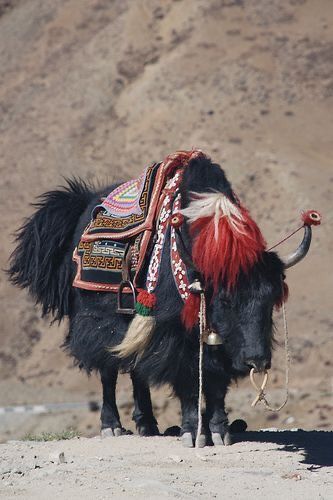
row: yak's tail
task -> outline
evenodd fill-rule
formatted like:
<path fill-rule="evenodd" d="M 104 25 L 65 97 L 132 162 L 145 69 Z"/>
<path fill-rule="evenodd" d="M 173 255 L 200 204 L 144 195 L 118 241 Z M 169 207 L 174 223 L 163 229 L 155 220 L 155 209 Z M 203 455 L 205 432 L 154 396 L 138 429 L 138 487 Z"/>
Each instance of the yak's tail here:
<path fill-rule="evenodd" d="M 33 205 L 36 209 L 35 213 L 25 221 L 24 225 L 17 231 L 16 236 L 17 245 L 11 256 L 8 272 L 11 282 L 21 288 L 28 288 L 30 293 L 42 307 L 42 315 L 51 314 L 59 321 L 69 312 L 69 299 L 71 287 L 71 243 L 79 218 L 91 201 L 95 193 L 86 183 L 79 179 L 66 180 L 67 185 L 57 190 L 47 192 L 39 197 L 38 202 Z"/>

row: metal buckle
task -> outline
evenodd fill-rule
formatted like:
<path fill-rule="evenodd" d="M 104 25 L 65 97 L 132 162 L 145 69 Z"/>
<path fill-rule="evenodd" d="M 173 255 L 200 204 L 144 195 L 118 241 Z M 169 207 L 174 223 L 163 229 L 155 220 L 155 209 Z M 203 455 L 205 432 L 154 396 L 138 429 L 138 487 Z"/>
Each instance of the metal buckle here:
<path fill-rule="evenodd" d="M 133 283 L 129 280 L 125 280 L 120 283 L 118 290 L 117 297 L 117 308 L 116 312 L 122 314 L 130 315 L 134 315 L 135 313 L 136 296 L 135 289 Z M 123 307 L 123 292 L 124 288 L 128 288 L 130 289 L 132 294 L 133 306 L 132 308 L 128 307 Z"/>

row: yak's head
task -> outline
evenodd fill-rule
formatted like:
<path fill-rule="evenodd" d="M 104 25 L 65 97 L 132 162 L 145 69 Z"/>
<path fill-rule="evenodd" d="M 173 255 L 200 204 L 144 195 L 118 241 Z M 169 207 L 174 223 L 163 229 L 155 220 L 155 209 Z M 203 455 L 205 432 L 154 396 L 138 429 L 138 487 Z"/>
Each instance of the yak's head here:
<path fill-rule="evenodd" d="M 203 158 L 199 158 L 190 162 L 183 179 L 183 192 L 184 206 L 181 213 L 185 216 L 191 242 L 193 264 L 203 279 L 208 297 L 207 319 L 210 327 L 218 333 L 222 340 L 222 345 L 218 348 L 226 361 L 229 369 L 235 376 L 246 374 L 253 368 L 258 371 L 270 368 L 273 333 L 273 307 L 279 307 L 287 297 L 287 287 L 284 282 L 284 272 L 285 268 L 300 260 L 301 247 L 286 263 L 281 261 L 275 253 L 266 251 L 266 244 L 257 225 L 232 191 L 231 187 L 220 167 Z M 197 318 L 189 300 L 183 308 L 183 321 L 189 329 Z"/>
<path fill-rule="evenodd" d="M 230 370 L 234 373 L 239 375 L 248 373 L 251 368 L 260 371 L 270 368 L 274 326 L 273 321 L 273 311 L 285 300 L 286 286 L 283 280 L 284 265 L 275 253 L 269 252 L 263 252 L 258 260 L 247 272 L 241 271 L 233 288 L 229 289 L 224 284 L 220 285 L 212 297 L 208 317 L 211 328 L 219 334 L 223 342 L 220 348 L 224 353 Z"/>

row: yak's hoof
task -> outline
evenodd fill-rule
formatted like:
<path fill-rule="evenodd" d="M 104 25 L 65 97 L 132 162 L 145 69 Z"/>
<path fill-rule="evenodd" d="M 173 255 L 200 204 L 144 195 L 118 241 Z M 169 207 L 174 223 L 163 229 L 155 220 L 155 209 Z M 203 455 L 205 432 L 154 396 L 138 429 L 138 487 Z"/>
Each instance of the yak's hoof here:
<path fill-rule="evenodd" d="M 101 438 L 118 437 L 126 433 L 126 431 L 120 427 L 113 429 L 110 427 L 109 427 L 101 430 Z"/>
<path fill-rule="evenodd" d="M 228 431 L 224 434 L 223 441 L 223 442 L 225 446 L 228 446 L 233 444 L 232 436 L 230 432 Z"/>
<path fill-rule="evenodd" d="M 192 435 L 190 432 L 185 432 L 181 437 L 182 445 L 185 447 L 190 448 L 194 447 L 194 445 Z"/>
<path fill-rule="evenodd" d="M 232 444 L 232 439 L 231 435 L 229 431 L 226 431 L 222 439 L 221 434 L 216 432 L 212 432 L 211 437 L 212 437 L 212 441 L 215 446 L 219 446 L 223 445 L 227 446 Z"/>
<path fill-rule="evenodd" d="M 189 448 L 193 448 L 195 445 L 195 441 L 192 436 L 193 435 L 189 432 L 185 432 L 181 437 L 182 445 L 185 447 Z M 205 447 L 206 443 L 206 436 L 203 434 L 201 434 L 198 439 L 198 443 L 197 444 L 199 448 L 201 448 Z"/>
<path fill-rule="evenodd" d="M 223 445 L 223 441 L 221 436 L 220 433 L 214 432 L 212 432 L 212 440 L 214 445 L 217 446 Z"/>

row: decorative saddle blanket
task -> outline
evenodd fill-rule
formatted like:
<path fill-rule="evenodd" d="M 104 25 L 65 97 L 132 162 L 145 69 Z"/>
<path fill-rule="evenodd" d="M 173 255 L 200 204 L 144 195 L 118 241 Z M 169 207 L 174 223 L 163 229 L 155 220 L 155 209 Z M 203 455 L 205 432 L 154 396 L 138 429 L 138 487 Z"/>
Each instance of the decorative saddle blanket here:
<path fill-rule="evenodd" d="M 86 230 L 83 236 L 83 241 L 94 241 L 97 237 L 110 239 L 114 238 L 122 240 L 144 231 L 148 229 L 152 229 L 156 207 L 159 199 L 160 193 L 165 181 L 162 168 L 160 163 L 156 163 L 145 169 L 142 174 L 138 179 L 128 181 L 114 189 L 93 211 L 93 217 L 89 226 Z"/>
<path fill-rule="evenodd" d="M 165 232 L 165 226 L 175 208 L 179 207 L 179 197 L 176 203 L 176 193 L 182 178 L 183 167 L 196 152 L 179 152 L 169 156 L 161 163 L 156 163 L 146 168 L 138 179 L 126 182 L 115 188 L 92 212 L 92 220 L 84 232 L 78 245 L 74 251 L 73 258 L 77 265 L 77 272 L 73 283 L 75 287 L 88 290 L 117 292 L 121 283 L 130 280 L 134 287 L 139 287 L 143 286 L 141 277 L 142 271 L 148 259 L 151 259 L 148 269 L 147 284 L 152 288 L 157 278 L 157 270 L 159 265 Z M 123 289 L 124 293 L 132 291 L 129 289 Z"/>

